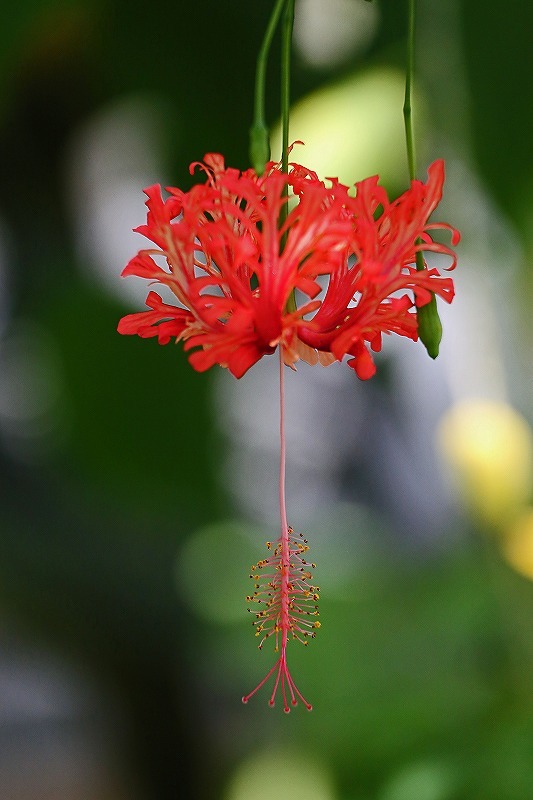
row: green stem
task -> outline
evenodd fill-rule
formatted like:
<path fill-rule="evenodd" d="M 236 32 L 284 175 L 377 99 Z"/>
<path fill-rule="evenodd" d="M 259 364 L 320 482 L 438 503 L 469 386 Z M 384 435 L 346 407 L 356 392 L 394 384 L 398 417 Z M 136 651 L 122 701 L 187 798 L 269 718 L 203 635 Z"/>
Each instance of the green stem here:
<path fill-rule="evenodd" d="M 416 160 L 413 125 L 412 110 L 412 89 L 414 70 L 415 30 L 415 12 L 416 0 L 408 0 L 408 24 L 407 47 L 407 57 L 405 91 L 403 111 L 405 131 L 408 166 L 410 181 L 416 180 Z M 416 266 L 418 270 L 425 268 L 423 253 L 419 250 L 416 254 Z"/>
<path fill-rule="evenodd" d="M 281 80 L 281 106 L 282 128 L 282 155 L 281 162 L 282 172 L 288 173 L 289 131 L 290 101 L 291 54 L 292 48 L 292 37 L 294 21 L 294 14 L 295 0 L 286 0 L 282 29 Z"/>
<path fill-rule="evenodd" d="M 295 0 L 287 0 L 282 26 L 281 76 L 281 104 L 282 138 L 281 171 L 288 175 L 289 141 L 290 99 L 292 39 L 295 8 Z M 289 185 L 285 184 L 282 197 L 285 201 L 281 207 L 280 220 L 280 225 L 283 226 L 288 214 Z M 287 312 L 293 312 L 297 308 L 294 288 L 287 301 Z M 281 239 L 281 249 L 285 244 L 286 234 Z"/>
<path fill-rule="evenodd" d="M 262 44 L 258 55 L 256 69 L 254 104 L 254 117 L 250 132 L 250 159 L 253 166 L 258 175 L 262 175 L 266 163 L 270 158 L 269 132 L 266 123 L 265 105 L 266 83 L 266 71 L 269 52 L 275 31 L 287 0 L 277 0 L 268 24 Z"/>
<path fill-rule="evenodd" d="M 412 87 L 414 72 L 415 31 L 415 12 L 416 0 L 408 0 L 408 24 L 405 96 L 403 109 L 409 174 L 411 181 L 416 180 L 416 160 L 412 113 Z M 442 326 L 438 312 L 434 293 L 431 293 L 431 301 L 417 310 L 418 334 L 430 357 L 434 358 L 438 356 L 440 343 L 442 336 Z M 426 268 L 423 252 L 419 250 L 416 254 L 415 262 L 417 270 L 422 270 Z"/>
<path fill-rule="evenodd" d="M 416 179 L 416 163 L 413 128 L 412 117 L 412 83 L 414 72 L 415 27 L 415 0 L 409 0 L 408 17 L 407 60 L 404 107 L 403 110 L 406 140 L 409 175 L 411 180 Z"/>

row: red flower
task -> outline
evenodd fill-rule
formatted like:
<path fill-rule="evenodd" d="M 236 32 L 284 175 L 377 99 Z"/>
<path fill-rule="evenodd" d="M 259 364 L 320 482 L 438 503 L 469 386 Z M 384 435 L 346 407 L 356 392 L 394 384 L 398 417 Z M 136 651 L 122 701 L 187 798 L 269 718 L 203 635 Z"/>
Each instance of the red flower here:
<path fill-rule="evenodd" d="M 456 265 L 455 253 L 446 246 L 433 241 L 428 231 L 438 229 L 450 230 L 454 246 L 459 240 L 459 232 L 444 223 L 428 224 L 428 220 L 441 198 L 444 179 L 444 162 L 436 161 L 429 167 L 427 184 L 415 180 L 404 194 L 391 203 L 375 176 L 356 184 L 356 197 L 349 197 L 346 187 L 334 183 L 336 193 L 343 191 L 352 224 L 350 239 L 345 258 L 332 273 L 320 308 L 309 323 L 299 328 L 298 334 L 301 340 L 310 346 L 331 353 L 340 361 L 346 353 L 352 357 L 348 362 L 362 380 L 369 378 L 375 373 L 375 366 L 366 344 L 375 352 L 381 349 L 383 333 L 395 333 L 416 340 L 418 336 L 415 310 L 430 301 L 432 292 L 449 302 L 454 298 L 453 280 L 440 276 L 436 269 L 417 270 L 415 265 L 416 251 L 433 251 L 448 255 L 452 260 L 450 270 Z"/>
<path fill-rule="evenodd" d="M 166 344 L 173 338 L 184 340 L 192 366 L 201 372 L 216 364 L 227 366 L 234 376 L 240 377 L 265 354 L 273 353 L 279 343 L 283 346 L 286 362 L 291 364 L 298 359 L 296 332 L 306 315 L 317 309 L 320 303 L 312 300 L 321 290 L 315 278 L 336 268 L 350 228 L 341 200 L 329 200 L 329 192 L 312 172 L 304 182 L 298 175 L 298 202 L 280 226 L 282 208 L 286 202 L 282 192 L 286 184 L 293 185 L 293 177 L 283 174 L 278 165 L 270 164 L 264 176 L 258 177 L 251 169 L 241 174 L 235 169 L 225 168 L 222 156 L 210 154 L 200 166 L 207 174 L 207 182 L 186 193 L 169 187 L 170 198 L 163 202 L 159 186 L 146 189 L 148 213 L 147 224 L 135 229 L 157 244 L 157 249 L 142 250 L 127 265 L 122 275 L 136 275 L 166 286 L 181 305 L 177 306 L 166 303 L 153 291 L 148 294 L 147 304 L 151 310 L 126 316 L 119 323 L 118 332 L 146 337 L 157 336 L 160 344 Z M 288 303 L 296 288 L 309 299 L 297 310 L 289 310 Z M 157 263 L 157 258 L 164 259 L 164 267 Z"/>
<path fill-rule="evenodd" d="M 455 256 L 449 248 L 433 241 L 429 232 L 440 227 L 452 232 L 452 245 L 457 243 L 460 235 L 447 224 L 427 224 L 441 197 L 445 173 L 442 160 L 430 166 L 428 183 L 413 181 L 409 190 L 391 204 L 375 176 L 358 183 L 353 197 L 335 178 L 329 188 L 312 171 L 293 163 L 288 176 L 282 173 L 279 164 L 270 163 L 262 176 L 225 167 L 221 155 L 209 154 L 201 166 L 208 180 L 187 192 L 169 187 L 167 200 L 162 200 L 160 186 L 147 189 L 148 224 L 136 228 L 158 247 L 138 252 L 121 274 L 136 275 L 163 285 L 180 305 L 167 304 L 156 291 L 148 293 L 147 304 L 151 310 L 129 315 L 120 320 L 118 332 L 158 338 L 160 344 L 183 339 L 192 367 L 201 372 L 216 364 L 228 367 L 235 377 L 241 377 L 258 359 L 282 346 L 285 363 L 292 365 L 299 359 L 326 364 L 350 355 L 348 363 L 363 380 L 376 372 L 368 347 L 380 351 L 383 333 L 395 333 L 417 340 L 416 308 L 430 301 L 432 291 L 450 303 L 453 297 L 453 282 L 433 269 L 416 270 L 415 260 L 418 249 L 448 254 L 455 266 Z M 281 222 L 287 183 L 297 201 Z M 296 288 L 304 297 L 303 305 L 294 308 L 293 298 Z M 319 276 L 324 276 L 327 287 L 322 301 L 316 299 L 321 290 Z"/>

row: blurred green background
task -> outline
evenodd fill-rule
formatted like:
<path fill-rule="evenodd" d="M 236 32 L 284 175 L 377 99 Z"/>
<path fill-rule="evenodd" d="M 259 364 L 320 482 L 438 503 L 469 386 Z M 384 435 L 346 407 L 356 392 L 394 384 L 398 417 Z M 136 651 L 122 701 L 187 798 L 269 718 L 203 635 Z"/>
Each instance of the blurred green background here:
<path fill-rule="evenodd" d="M 272 6 L 270 2 L 143 3 L 99 0 L 21 0 L 4 11 L 0 35 L 0 472 L 0 796 L 10 800 L 168 800 L 179 797 L 220 800 L 530 800 L 533 795 L 533 571 L 531 335 L 533 228 L 531 5 L 515 2 L 419 0 L 416 105 L 420 175 L 436 156 L 448 159 L 446 198 L 439 216 L 462 229 L 455 303 L 443 311 L 445 334 L 441 358 L 433 364 L 413 343 L 386 341 L 376 379 L 362 385 L 343 367 L 299 371 L 288 379 L 289 521 L 308 535 L 320 585 L 322 629 L 310 648 L 289 651 L 293 673 L 314 711 L 270 709 L 264 692 L 244 707 L 239 700 L 269 668 L 273 653 L 256 651 L 245 603 L 249 569 L 276 531 L 276 364 L 262 363 L 239 383 L 218 372 L 196 375 L 178 348 L 116 335 L 119 316 L 142 308 L 146 289 L 117 277 L 126 262 L 143 244 L 130 230 L 144 221 L 143 188 L 154 182 L 190 188 L 189 164 L 210 151 L 223 152 L 229 164 L 246 169 L 256 53 Z M 350 183 L 378 171 L 393 194 L 405 189 L 407 178 L 401 115 L 407 3 L 392 0 L 296 0 L 292 138 L 306 141 L 294 156 L 305 165 Z M 270 66 L 268 113 L 276 145 L 278 70 L 276 43 Z"/>

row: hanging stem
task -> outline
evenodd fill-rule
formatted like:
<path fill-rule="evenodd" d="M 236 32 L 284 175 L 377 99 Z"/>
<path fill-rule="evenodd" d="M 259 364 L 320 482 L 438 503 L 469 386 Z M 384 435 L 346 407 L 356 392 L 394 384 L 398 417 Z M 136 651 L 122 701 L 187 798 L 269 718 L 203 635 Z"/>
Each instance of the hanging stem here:
<path fill-rule="evenodd" d="M 415 23 L 415 0 L 409 0 L 408 17 L 407 59 L 405 95 L 403 111 L 404 119 L 409 175 L 411 180 L 416 179 L 416 163 L 412 117 L 412 83 L 414 72 Z"/>
<path fill-rule="evenodd" d="M 282 25 L 281 77 L 281 104 L 282 140 L 281 171 L 288 175 L 289 139 L 290 101 L 291 67 L 292 41 L 295 7 L 295 0 L 287 0 Z M 288 207 L 289 187 L 287 182 L 283 189 L 283 196 L 284 202 L 281 208 L 280 219 L 280 226 L 283 226 L 288 214 Z M 294 288 L 287 301 L 287 311 L 292 312 L 296 310 L 296 301 Z M 286 236 L 284 235 L 281 240 L 281 247 L 284 247 Z"/>
<path fill-rule="evenodd" d="M 254 104 L 254 117 L 252 126 L 250 130 L 250 159 L 257 174 L 262 175 L 266 163 L 270 158 L 269 132 L 266 123 L 265 105 L 266 85 L 266 71 L 269 52 L 275 31 L 287 0 L 277 0 L 268 24 L 262 44 L 258 54 L 256 69 Z"/>
<path fill-rule="evenodd" d="M 287 173 L 288 169 L 289 135 L 290 93 L 291 61 L 292 39 L 294 20 L 294 14 L 295 0 L 286 0 L 282 29 L 281 94 L 282 140 L 282 156 L 281 160 L 282 172 Z"/>
<path fill-rule="evenodd" d="M 408 20 L 407 53 L 405 96 L 403 109 L 409 174 L 411 181 L 416 180 L 416 160 L 412 113 L 412 87 L 414 72 L 415 31 L 415 12 L 416 0 L 408 0 Z M 434 358 L 438 356 L 440 343 L 442 336 L 442 325 L 438 314 L 435 294 L 431 292 L 431 301 L 417 310 L 418 334 L 430 357 Z M 416 269 L 420 271 L 426 268 L 423 252 L 418 250 L 415 257 Z"/>

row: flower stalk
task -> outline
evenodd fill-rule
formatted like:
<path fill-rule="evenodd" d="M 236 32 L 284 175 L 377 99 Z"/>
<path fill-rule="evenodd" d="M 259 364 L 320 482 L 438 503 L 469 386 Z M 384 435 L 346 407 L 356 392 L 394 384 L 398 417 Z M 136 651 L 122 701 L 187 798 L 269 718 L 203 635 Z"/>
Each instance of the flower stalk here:
<path fill-rule="evenodd" d="M 294 21 L 295 0 L 287 0 L 283 21 L 282 38 L 281 71 L 281 105 L 282 139 L 281 172 L 288 175 L 288 161 L 290 149 L 289 133 L 290 121 L 290 93 L 291 71 L 292 40 Z M 285 183 L 283 190 L 283 197 L 285 201 L 281 208 L 280 227 L 283 227 L 288 215 L 289 183 Z M 287 310 L 293 313 L 296 309 L 296 299 L 294 289 L 288 299 Z M 281 246 L 285 245 L 286 236 L 282 236 Z"/>
<path fill-rule="evenodd" d="M 412 116 L 412 85 L 414 73 L 415 22 L 415 0 L 408 0 L 409 5 L 408 10 L 407 58 L 406 70 L 405 93 L 403 110 L 409 175 L 411 180 L 416 180 L 416 162 L 413 127 Z"/>
<path fill-rule="evenodd" d="M 268 58 L 274 34 L 287 0 L 277 0 L 268 24 L 257 59 L 255 83 L 254 106 L 254 117 L 250 132 L 250 160 L 255 171 L 258 175 L 262 175 L 266 164 L 270 158 L 270 151 L 269 132 L 266 123 L 265 103 L 266 87 L 266 75 Z"/>
<path fill-rule="evenodd" d="M 403 110 L 409 175 L 412 182 L 416 179 L 416 160 L 412 113 L 412 87 L 414 72 L 415 31 L 415 22 L 416 0 L 408 0 L 407 66 L 406 71 L 405 96 Z M 435 359 L 438 355 L 442 336 L 442 326 L 438 312 L 435 294 L 431 292 L 431 300 L 417 310 L 418 335 L 431 358 Z M 415 259 L 416 269 L 420 271 L 426 268 L 422 250 L 417 250 Z"/>
<path fill-rule="evenodd" d="M 286 0 L 285 10 L 283 19 L 282 36 L 281 75 L 281 106 L 282 140 L 281 172 L 288 174 L 289 136 L 290 96 L 291 64 L 292 40 L 294 21 L 294 14 L 295 0 Z"/>

